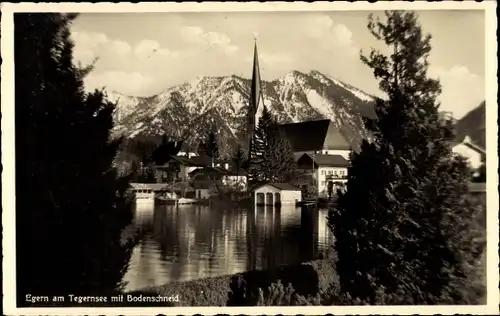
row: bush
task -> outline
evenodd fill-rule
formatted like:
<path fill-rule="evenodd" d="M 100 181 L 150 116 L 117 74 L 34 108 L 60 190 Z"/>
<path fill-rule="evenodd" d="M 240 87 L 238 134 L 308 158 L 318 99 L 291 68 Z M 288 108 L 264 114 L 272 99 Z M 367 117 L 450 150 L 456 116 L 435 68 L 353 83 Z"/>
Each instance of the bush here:
<path fill-rule="evenodd" d="M 314 296 L 309 295 L 307 298 L 303 296 L 298 294 L 294 289 L 291 283 L 285 288 L 279 279 L 277 282 L 273 283 L 269 286 L 265 292 L 260 288 L 258 290 L 258 297 L 257 306 L 291 306 L 314 305 L 320 305 L 321 299 L 319 292 Z"/>
<path fill-rule="evenodd" d="M 231 275 L 184 282 L 177 282 L 158 287 L 153 287 L 134 292 L 136 294 L 169 296 L 179 294 L 179 302 L 173 302 L 174 306 L 259 306 L 276 304 L 280 306 L 293 305 L 318 305 L 322 294 L 327 302 L 332 302 L 337 300 L 332 297 L 333 289 L 338 288 L 337 278 L 332 276 L 335 272 L 330 260 L 318 260 L 306 263 L 279 267 L 274 269 L 259 271 L 249 271 Z M 287 282 L 288 287 L 283 287 L 282 282 Z M 290 285 L 295 284 L 295 288 Z"/>

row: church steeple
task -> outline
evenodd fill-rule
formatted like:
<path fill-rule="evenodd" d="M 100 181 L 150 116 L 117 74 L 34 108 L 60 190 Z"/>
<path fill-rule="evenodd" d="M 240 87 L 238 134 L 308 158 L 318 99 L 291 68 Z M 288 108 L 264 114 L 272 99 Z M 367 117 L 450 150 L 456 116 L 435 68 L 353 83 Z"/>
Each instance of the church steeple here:
<path fill-rule="evenodd" d="M 255 38 L 254 51 L 253 70 L 252 77 L 250 97 L 248 111 L 248 126 L 247 130 L 249 159 L 250 157 L 250 153 L 252 137 L 257 123 L 257 116 L 259 104 L 259 100 L 263 102 L 263 98 L 261 82 L 259 65 L 257 47 L 256 40 Z"/>

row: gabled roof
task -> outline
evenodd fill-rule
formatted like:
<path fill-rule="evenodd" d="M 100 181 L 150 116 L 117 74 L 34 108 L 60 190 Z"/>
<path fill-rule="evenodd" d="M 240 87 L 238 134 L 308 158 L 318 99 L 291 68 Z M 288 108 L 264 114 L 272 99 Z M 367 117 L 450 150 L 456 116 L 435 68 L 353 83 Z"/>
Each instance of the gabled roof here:
<path fill-rule="evenodd" d="M 189 183 L 185 182 L 178 182 L 171 185 L 170 184 L 170 189 L 174 191 L 179 190 L 194 191 L 194 189 Z"/>
<path fill-rule="evenodd" d="M 338 155 L 331 155 L 317 154 L 313 155 L 306 153 L 301 156 L 297 162 L 299 166 L 302 164 L 311 164 L 313 160 L 316 166 L 342 167 L 349 167 L 349 161 L 342 156 Z"/>
<path fill-rule="evenodd" d="M 463 140 L 462 141 L 458 141 L 456 140 L 452 146 L 455 147 L 459 145 L 462 145 L 467 147 L 477 152 L 481 155 L 481 160 L 484 161 L 485 161 L 486 157 L 486 150 L 480 146 L 474 143 L 469 136 L 465 136 Z"/>
<path fill-rule="evenodd" d="M 216 182 L 212 180 L 207 180 L 203 181 L 194 181 L 191 183 L 191 187 L 195 189 L 211 189 L 215 187 L 216 186 Z"/>
<path fill-rule="evenodd" d="M 171 159 L 176 161 L 184 165 L 189 166 L 201 167 L 208 166 L 211 164 L 211 160 L 209 157 L 201 156 L 195 156 L 190 158 L 182 156 L 172 156 Z"/>
<path fill-rule="evenodd" d="M 472 149 L 482 153 L 482 154 L 486 154 L 486 149 L 481 146 L 473 142 L 469 136 L 466 136 L 462 139 L 455 139 L 453 146 L 456 146 L 460 144 L 466 145 L 468 147 Z"/>
<path fill-rule="evenodd" d="M 461 143 L 464 145 L 476 151 L 480 152 L 480 153 L 485 155 L 486 154 L 486 150 L 480 147 L 480 146 L 470 142 L 466 143 Z"/>
<path fill-rule="evenodd" d="M 281 125 L 285 133 L 291 144 L 293 151 L 297 152 L 300 151 L 315 151 L 323 149 L 327 149 L 350 150 L 350 145 L 346 140 L 329 120 L 315 120 L 313 121 L 308 121 Z"/>
<path fill-rule="evenodd" d="M 300 191 L 300 188 L 297 187 L 289 183 L 263 183 L 259 185 L 254 188 L 257 189 L 263 186 L 268 185 L 276 188 L 280 190 L 296 191 Z"/>
<path fill-rule="evenodd" d="M 224 175 L 228 173 L 227 170 L 224 169 L 219 167 L 215 167 L 207 166 L 208 167 L 199 168 L 194 170 L 189 173 L 189 175 L 193 175 L 198 173 L 203 174 L 215 174 Z"/>

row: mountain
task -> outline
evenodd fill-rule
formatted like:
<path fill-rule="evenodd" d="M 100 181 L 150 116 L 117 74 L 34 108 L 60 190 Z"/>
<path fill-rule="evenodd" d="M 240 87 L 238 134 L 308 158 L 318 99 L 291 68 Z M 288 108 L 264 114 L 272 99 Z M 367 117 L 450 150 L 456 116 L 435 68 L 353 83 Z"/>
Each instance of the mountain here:
<path fill-rule="evenodd" d="M 213 129 L 218 135 L 221 154 L 230 154 L 236 143 L 243 139 L 246 128 L 246 118 L 250 89 L 250 80 L 234 76 L 223 77 L 201 77 L 178 86 L 174 86 L 159 94 L 149 97 L 132 97 L 113 92 L 107 93 L 110 101 L 118 103 L 114 118 L 115 122 L 114 135 L 132 138 L 165 134 L 180 140 L 184 140 L 194 148 L 205 138 L 209 131 Z M 264 104 L 277 118 L 280 123 L 289 123 L 320 119 L 330 119 L 354 148 L 358 147 L 362 138 L 367 136 L 362 117 L 374 117 L 373 97 L 352 86 L 317 71 L 306 73 L 293 71 L 280 78 L 270 81 L 263 81 Z"/>
<path fill-rule="evenodd" d="M 486 148 L 486 132 L 485 109 L 485 101 L 483 101 L 475 108 L 469 112 L 459 120 L 457 121 L 456 126 L 456 130 L 457 140 L 462 141 L 465 136 L 469 136 L 473 142 L 482 147 L 482 148 Z"/>

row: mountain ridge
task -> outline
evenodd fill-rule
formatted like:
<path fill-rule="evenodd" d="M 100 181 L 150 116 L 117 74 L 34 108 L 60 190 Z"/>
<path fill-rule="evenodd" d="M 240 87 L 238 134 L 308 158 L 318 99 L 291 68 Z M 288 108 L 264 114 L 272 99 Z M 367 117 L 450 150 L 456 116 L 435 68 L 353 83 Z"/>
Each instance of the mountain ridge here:
<path fill-rule="evenodd" d="M 219 141 L 223 154 L 228 154 L 233 146 L 243 139 L 246 128 L 246 117 L 250 92 L 250 80 L 235 75 L 214 77 L 199 77 L 185 83 L 167 88 L 162 92 L 150 97 L 131 97 L 112 91 L 108 95 L 109 100 L 118 104 L 114 117 L 115 122 L 114 135 L 132 138 L 138 136 L 166 134 L 180 140 L 184 140 L 194 147 L 213 129 L 219 136 Z M 366 135 L 362 116 L 374 117 L 374 97 L 358 89 L 331 76 L 323 74 L 316 70 L 305 73 L 294 70 L 281 77 L 268 81 L 262 81 L 264 104 L 277 119 L 279 123 L 288 123 L 319 119 L 330 119 L 355 148 Z M 261 105 L 258 112 L 262 111 Z"/>
<path fill-rule="evenodd" d="M 246 120 L 251 80 L 235 75 L 198 77 L 181 84 L 169 87 L 162 92 L 149 97 L 128 96 L 115 91 L 106 92 L 111 102 L 117 102 L 117 109 L 114 114 L 115 125 L 112 136 L 124 136 L 128 138 L 143 137 L 153 137 L 165 134 L 177 140 L 184 140 L 194 151 L 200 142 L 204 140 L 210 131 L 216 132 L 219 140 L 220 153 L 224 156 L 230 155 L 237 144 L 243 140 L 246 132 Z M 279 123 L 293 123 L 312 120 L 330 119 L 355 150 L 359 148 L 362 139 L 369 136 L 363 122 L 364 117 L 375 118 L 374 103 L 375 97 L 335 78 L 315 70 L 305 73 L 293 70 L 278 78 L 268 81 L 262 81 L 264 104 L 277 119 Z M 484 101 L 456 122 L 456 130 L 457 138 L 462 138 L 468 135 L 480 146 L 485 147 Z M 257 112 L 262 112 L 262 105 Z"/>

